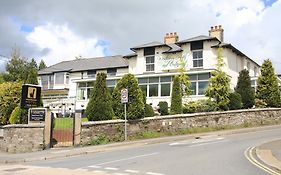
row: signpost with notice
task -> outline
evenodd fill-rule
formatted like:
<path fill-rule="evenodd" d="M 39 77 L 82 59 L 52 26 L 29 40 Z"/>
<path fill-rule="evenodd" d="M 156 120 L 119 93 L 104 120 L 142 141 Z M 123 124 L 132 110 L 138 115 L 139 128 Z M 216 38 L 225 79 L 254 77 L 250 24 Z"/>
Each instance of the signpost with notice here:
<path fill-rule="evenodd" d="M 47 112 L 46 108 L 30 108 L 28 114 L 28 123 L 33 122 L 38 123 L 38 122 L 40 123 L 45 121 L 45 119 Z"/>
<path fill-rule="evenodd" d="M 124 103 L 125 119 L 125 142 L 127 139 L 127 118 L 126 109 L 126 105 L 128 102 L 128 90 L 129 89 L 125 88 L 121 90 L 121 103 Z"/>

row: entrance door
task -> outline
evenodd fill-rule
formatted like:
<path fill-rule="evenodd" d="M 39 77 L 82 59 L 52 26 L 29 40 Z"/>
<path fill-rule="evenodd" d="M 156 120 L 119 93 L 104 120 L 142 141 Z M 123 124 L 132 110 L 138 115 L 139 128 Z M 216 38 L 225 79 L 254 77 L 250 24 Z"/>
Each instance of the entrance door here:
<path fill-rule="evenodd" d="M 74 125 L 75 127 L 74 120 L 74 114 L 72 115 L 66 116 L 62 116 L 52 117 L 52 123 L 51 142 L 51 146 L 54 147 L 64 147 L 73 146 L 74 140 Z"/>

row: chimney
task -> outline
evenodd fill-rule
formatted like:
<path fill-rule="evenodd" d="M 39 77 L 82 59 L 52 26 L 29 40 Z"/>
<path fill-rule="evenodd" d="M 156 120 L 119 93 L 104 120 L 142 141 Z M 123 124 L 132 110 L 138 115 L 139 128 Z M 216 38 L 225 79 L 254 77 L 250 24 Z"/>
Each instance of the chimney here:
<path fill-rule="evenodd" d="M 209 31 L 209 36 L 212 37 L 216 37 L 219 41 L 223 42 L 224 36 L 223 31 L 224 33 L 224 30 L 221 25 L 217 26 L 212 26 L 210 30 Z"/>
<path fill-rule="evenodd" d="M 169 44 L 176 43 L 179 39 L 179 38 L 176 32 L 172 33 L 166 33 L 165 37 L 164 38 L 164 42 L 165 44 Z"/>

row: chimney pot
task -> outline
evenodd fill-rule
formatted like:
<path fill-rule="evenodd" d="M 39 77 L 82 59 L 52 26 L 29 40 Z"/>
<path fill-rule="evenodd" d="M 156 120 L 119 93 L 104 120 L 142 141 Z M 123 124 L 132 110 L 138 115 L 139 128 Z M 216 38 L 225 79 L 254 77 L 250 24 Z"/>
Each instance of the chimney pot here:
<path fill-rule="evenodd" d="M 166 33 L 166 36 L 169 36 L 169 33 Z"/>
<path fill-rule="evenodd" d="M 171 33 L 166 33 L 166 36 L 164 38 L 164 42 L 165 44 L 169 44 L 176 43 L 177 42 L 179 38 L 177 34 L 177 32 L 169 32 Z"/>
<path fill-rule="evenodd" d="M 215 29 L 213 28 L 215 27 L 211 26 L 211 30 Z"/>
<path fill-rule="evenodd" d="M 220 25 L 216 26 L 218 25 L 214 26 L 214 27 L 212 26 L 210 31 L 209 29 L 209 36 L 212 37 L 216 37 L 219 41 L 223 42 L 224 35 L 223 31 L 224 33 L 223 27 L 222 29 L 222 25 Z"/>

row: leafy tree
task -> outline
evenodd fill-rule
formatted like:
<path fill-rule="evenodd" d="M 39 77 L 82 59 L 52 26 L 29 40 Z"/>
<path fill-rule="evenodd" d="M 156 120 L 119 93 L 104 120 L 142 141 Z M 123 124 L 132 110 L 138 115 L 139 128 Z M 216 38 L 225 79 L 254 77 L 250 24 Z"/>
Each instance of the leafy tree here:
<path fill-rule="evenodd" d="M 116 86 L 113 91 L 113 108 L 115 115 L 119 118 L 124 118 L 124 104 L 121 103 L 121 93 L 120 91 L 124 88 L 128 88 L 128 101 L 129 101 L 127 105 L 127 119 L 131 120 L 143 118 L 145 113 L 145 107 L 143 95 L 142 91 L 139 87 L 136 78 L 131 74 L 125 74 L 118 82 Z"/>
<path fill-rule="evenodd" d="M 256 98 L 257 98 L 264 101 L 267 105 L 269 107 L 279 107 L 280 105 L 280 93 L 278 85 L 277 77 L 276 77 L 274 69 L 272 65 L 272 62 L 268 59 L 264 61 L 261 67 L 261 74 L 258 78 L 257 85 Z"/>
<path fill-rule="evenodd" d="M 229 101 L 230 87 L 230 79 L 225 72 L 222 71 L 222 68 L 224 65 L 222 54 L 222 49 L 220 46 L 218 49 L 217 63 L 216 66 L 217 70 L 212 72 L 212 77 L 208 80 L 210 80 L 209 85 L 205 93 L 205 95 L 209 97 L 214 99 L 217 104 L 219 109 L 222 110 L 227 110 Z"/>
<path fill-rule="evenodd" d="M 171 101 L 171 114 L 181 114 L 182 112 L 182 95 L 181 80 L 179 75 L 176 75 L 173 80 L 172 94 Z"/>
<path fill-rule="evenodd" d="M 99 73 L 98 72 L 97 77 L 92 94 L 91 95 L 90 100 L 87 106 L 86 111 L 87 116 L 88 120 L 93 121 L 105 120 L 109 120 L 113 118 L 114 115 L 111 102 L 111 98 L 110 94 L 106 85 L 106 74 L 104 73 Z"/>
<path fill-rule="evenodd" d="M 47 67 L 43 59 L 42 59 L 39 64 L 39 70 L 41 70 Z"/>
<path fill-rule="evenodd" d="M 8 124 L 10 116 L 15 107 L 17 107 L 20 102 L 21 90 L 21 83 L 15 82 L 6 82 L 1 84 L 0 85 L 0 124 L 4 124 L 2 125 Z"/>
<path fill-rule="evenodd" d="M 229 98 L 230 101 L 228 105 L 229 107 L 229 109 L 233 110 L 237 109 L 241 109 L 242 107 L 242 102 L 241 95 L 239 93 L 235 92 L 234 93 L 230 93 Z"/>
<path fill-rule="evenodd" d="M 253 107 L 253 106 L 255 102 L 255 94 L 254 90 L 251 86 L 251 82 L 249 74 L 249 71 L 245 69 L 243 69 L 243 70 L 239 72 L 239 75 L 237 85 L 235 89 L 235 91 L 241 95 L 242 103 L 243 104 L 243 108 L 249 108 Z"/>

